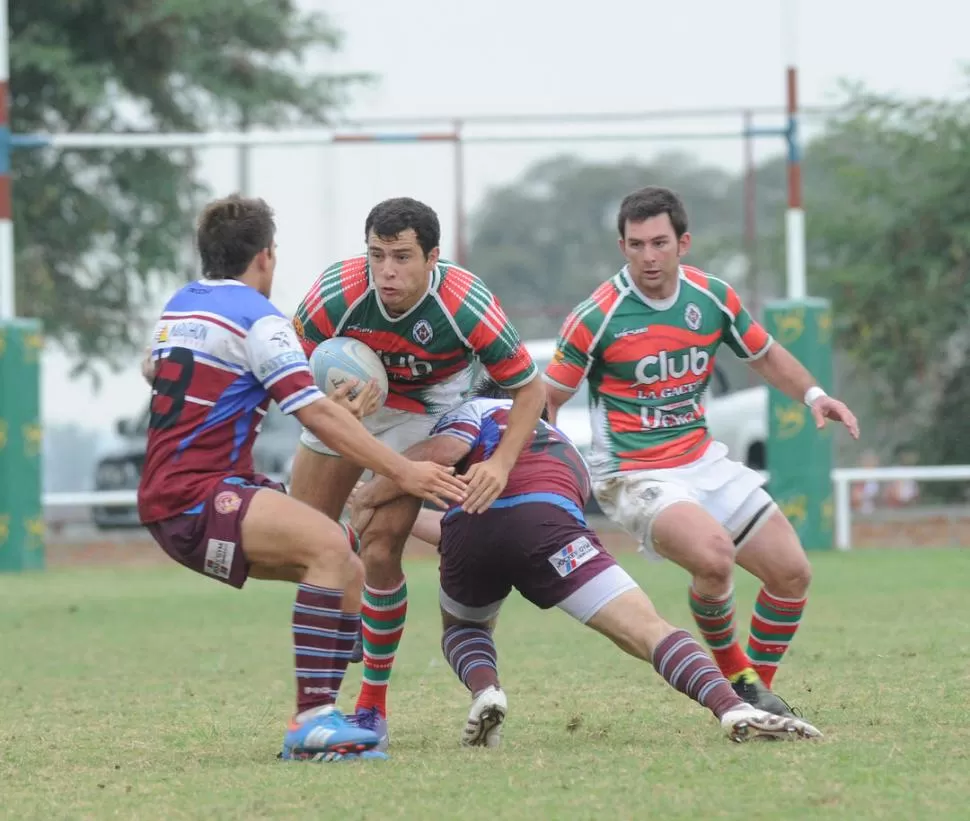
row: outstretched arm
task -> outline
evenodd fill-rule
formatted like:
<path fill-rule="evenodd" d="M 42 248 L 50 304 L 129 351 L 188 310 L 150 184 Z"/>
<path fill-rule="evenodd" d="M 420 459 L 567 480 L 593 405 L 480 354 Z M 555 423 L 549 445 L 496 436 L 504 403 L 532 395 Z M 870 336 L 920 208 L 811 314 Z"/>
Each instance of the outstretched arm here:
<path fill-rule="evenodd" d="M 807 368 L 793 355 L 775 340 L 761 357 L 748 361 L 749 366 L 771 385 L 795 401 L 807 403 L 811 410 L 817 426 L 820 430 L 824 426 L 826 418 L 842 422 L 848 429 L 853 438 L 859 439 L 859 427 L 855 416 L 844 403 L 825 394 Z"/>
<path fill-rule="evenodd" d="M 440 434 L 411 446 L 402 454 L 411 460 L 432 462 L 448 467 L 454 466 L 464 458 L 471 450 L 470 444 L 452 435 Z M 377 475 L 354 493 L 354 507 L 371 508 L 380 506 L 408 493 L 395 482 L 385 476 Z"/>

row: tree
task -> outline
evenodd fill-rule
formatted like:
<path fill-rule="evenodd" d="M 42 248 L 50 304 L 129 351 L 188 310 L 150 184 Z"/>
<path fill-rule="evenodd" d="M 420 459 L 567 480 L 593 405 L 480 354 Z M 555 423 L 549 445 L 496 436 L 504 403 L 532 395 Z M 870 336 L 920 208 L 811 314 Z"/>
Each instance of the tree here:
<path fill-rule="evenodd" d="M 363 77 L 358 75 L 324 76 L 308 72 L 303 62 L 313 49 L 337 50 L 340 38 L 322 15 L 301 13 L 294 0 L 152 0 L 32 0 L 10 4 L 11 124 L 17 133 L 40 131 L 196 131 L 222 126 L 321 122 Z M 73 356 L 78 371 L 89 370 L 96 361 L 117 365 L 144 341 L 139 308 L 162 283 L 185 273 L 192 218 L 202 192 L 193 177 L 195 162 L 191 152 L 144 150 L 61 151 L 25 150 L 15 153 L 13 170 L 18 312 L 43 319 L 46 332 Z"/>
<path fill-rule="evenodd" d="M 699 165 L 684 154 L 667 154 L 646 165 L 630 159 L 615 163 L 591 163 L 572 156 L 561 156 L 542 161 L 527 170 L 518 181 L 490 192 L 473 219 L 473 234 L 469 252 L 470 266 L 488 280 L 523 336 L 554 336 L 568 312 L 600 283 L 620 269 L 623 260 L 617 247 L 616 215 L 621 199 L 628 193 L 646 184 L 664 184 L 677 190 L 686 200 L 696 241 L 690 259 L 700 265 L 726 263 L 737 254 L 740 244 L 740 205 L 725 198 L 732 177 L 719 169 Z"/>
<path fill-rule="evenodd" d="M 951 435 L 965 427 L 965 397 L 970 396 L 970 371 L 965 354 L 970 348 L 970 203 L 964 194 L 970 185 L 970 101 L 907 100 L 871 94 L 858 87 L 849 87 L 842 112 L 828 123 L 824 133 L 807 147 L 803 161 L 808 270 L 811 294 L 832 299 L 837 348 L 846 355 L 853 378 L 842 383 L 866 399 L 878 427 L 894 423 L 883 444 L 916 446 L 923 461 L 965 464 L 970 457 L 970 438 Z M 766 230 L 764 259 L 780 280 L 783 256 L 784 160 L 774 160 L 758 168 L 758 199 Z"/>

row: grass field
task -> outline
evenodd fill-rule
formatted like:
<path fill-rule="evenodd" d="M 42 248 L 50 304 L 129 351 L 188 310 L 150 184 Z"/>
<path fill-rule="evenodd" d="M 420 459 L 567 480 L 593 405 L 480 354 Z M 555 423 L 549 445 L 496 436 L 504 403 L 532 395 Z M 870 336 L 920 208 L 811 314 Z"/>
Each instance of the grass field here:
<path fill-rule="evenodd" d="M 289 624 L 292 590 L 286 586 L 255 581 L 241 594 L 176 568 L 78 569 L 0 578 L 0 818 L 243 819 L 282 818 L 641 819 L 859 819 L 970 818 L 970 552 L 922 550 L 817 555 L 815 584 L 805 624 L 775 685 L 827 734 L 820 743 L 734 745 L 720 735 L 712 716 L 665 686 L 653 671 L 557 612 L 540 613 L 515 596 L 504 611 L 498 633 L 502 678 L 511 700 L 504 744 L 499 751 L 463 750 L 456 745 L 468 698 L 439 654 L 435 563 L 425 560 L 409 564 L 410 618 L 391 686 L 392 762 L 329 765 L 285 764 L 275 760 L 293 694 Z M 623 561 L 674 623 L 690 627 L 683 571 L 628 555 Z M 745 621 L 756 589 L 748 577 L 739 580 L 739 597 Z M 356 692 L 360 670 L 352 668 L 345 686 L 344 706 Z"/>

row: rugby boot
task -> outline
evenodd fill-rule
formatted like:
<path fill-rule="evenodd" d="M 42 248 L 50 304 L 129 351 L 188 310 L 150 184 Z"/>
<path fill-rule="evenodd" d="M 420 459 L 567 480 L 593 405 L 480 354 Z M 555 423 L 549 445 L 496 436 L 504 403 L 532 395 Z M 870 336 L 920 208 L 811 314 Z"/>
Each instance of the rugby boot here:
<path fill-rule="evenodd" d="M 377 707 L 358 708 L 353 716 L 348 716 L 347 720 L 358 727 L 371 731 L 379 738 L 375 749 L 382 752 L 386 752 L 389 746 L 388 722 Z"/>
<path fill-rule="evenodd" d="M 500 746 L 502 728 L 507 712 L 507 697 L 503 690 L 494 686 L 489 686 L 474 699 L 465 725 L 462 731 L 460 742 L 462 746 L 482 746 L 493 748 Z"/>
<path fill-rule="evenodd" d="M 747 703 L 767 712 L 784 717 L 797 717 L 789 705 L 780 697 L 768 688 L 752 668 L 747 668 L 729 679 L 731 686 L 739 697 Z"/>
<path fill-rule="evenodd" d="M 343 756 L 359 754 L 377 747 L 380 739 L 372 730 L 360 727 L 351 722 L 332 705 L 326 705 L 306 712 L 294 718 L 290 723 L 285 734 L 280 758 L 287 760 L 343 760 Z"/>
<path fill-rule="evenodd" d="M 720 719 L 721 725 L 731 740 L 740 743 L 754 739 L 802 739 L 821 738 L 822 734 L 817 728 L 800 718 L 780 716 L 757 708 L 746 703 L 727 711 Z"/>

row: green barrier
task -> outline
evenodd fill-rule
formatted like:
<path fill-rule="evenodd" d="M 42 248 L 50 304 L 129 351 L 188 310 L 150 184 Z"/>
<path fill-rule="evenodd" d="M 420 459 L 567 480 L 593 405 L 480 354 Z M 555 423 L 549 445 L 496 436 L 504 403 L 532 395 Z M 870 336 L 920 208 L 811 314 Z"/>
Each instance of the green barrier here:
<path fill-rule="evenodd" d="M 833 462 L 833 423 L 829 423 L 823 431 L 817 431 L 810 411 L 801 401 L 794 401 L 772 388 L 769 392 L 769 430 L 766 455 L 772 494 L 794 527 L 806 549 L 832 549 L 834 533 L 834 512 L 831 477 Z M 813 373 L 821 388 L 832 391 L 832 323 L 831 304 L 825 299 L 807 298 L 802 300 L 783 300 L 770 302 L 764 307 L 765 328 Z"/>
<path fill-rule="evenodd" d="M 42 327 L 39 321 L 30 319 L 16 319 L 0 323 L 0 572 L 17 572 L 44 568 L 45 563 L 41 471 L 42 449 L 42 431 L 40 423 L 40 361 L 43 345 Z"/>

